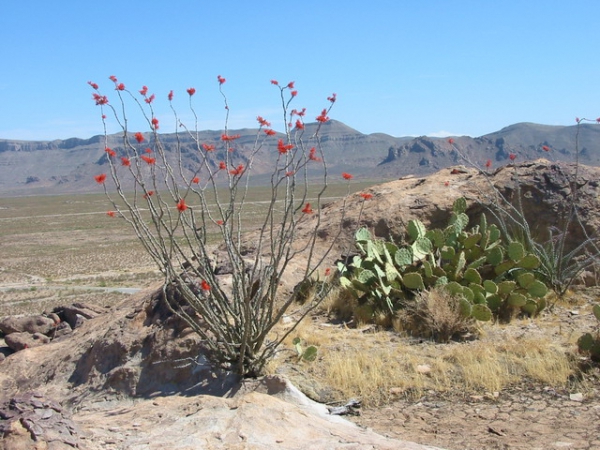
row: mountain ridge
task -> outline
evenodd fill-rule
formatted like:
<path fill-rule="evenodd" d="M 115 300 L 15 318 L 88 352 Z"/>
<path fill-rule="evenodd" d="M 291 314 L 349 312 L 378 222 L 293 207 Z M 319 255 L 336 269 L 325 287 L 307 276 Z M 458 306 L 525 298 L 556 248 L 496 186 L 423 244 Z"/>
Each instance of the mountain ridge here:
<path fill-rule="evenodd" d="M 313 136 L 318 128 L 320 140 L 326 159 L 329 173 L 332 177 L 343 172 L 350 172 L 357 178 L 388 180 L 408 175 L 427 175 L 448 166 L 469 162 L 482 167 L 490 160 L 494 168 L 511 162 L 508 155 L 515 154 L 518 161 L 537 159 L 543 157 L 551 161 L 574 161 L 578 150 L 579 163 L 600 167 L 600 125 L 586 123 L 569 126 L 546 125 L 524 122 L 509 125 L 495 132 L 478 137 L 454 136 L 450 144 L 449 138 L 427 137 L 396 137 L 381 133 L 365 134 L 339 121 L 331 120 L 323 124 L 307 123 L 300 141 L 308 148 L 317 145 Z M 100 134 L 86 139 L 76 138 L 36 141 L 0 139 L 0 195 L 32 195 L 98 191 L 92 177 L 96 174 L 107 171 L 107 156 L 105 152 L 105 137 Z M 247 163 L 259 130 L 252 127 L 236 130 L 228 130 L 228 134 L 241 134 L 235 142 L 235 151 L 229 155 L 225 154 L 220 140 L 223 130 L 204 130 L 198 132 L 199 141 L 216 144 L 215 160 L 231 158 L 232 164 Z M 254 156 L 253 172 L 258 176 L 253 181 L 259 184 L 267 182 L 279 138 L 286 139 L 284 134 L 278 133 L 264 141 L 264 145 Z M 185 170 L 193 172 L 199 161 L 194 144 L 185 133 L 159 135 L 167 150 L 171 152 L 181 143 Z M 121 154 L 125 154 L 122 134 L 107 135 L 106 144 Z M 145 133 L 146 139 L 151 138 L 151 133 Z"/>

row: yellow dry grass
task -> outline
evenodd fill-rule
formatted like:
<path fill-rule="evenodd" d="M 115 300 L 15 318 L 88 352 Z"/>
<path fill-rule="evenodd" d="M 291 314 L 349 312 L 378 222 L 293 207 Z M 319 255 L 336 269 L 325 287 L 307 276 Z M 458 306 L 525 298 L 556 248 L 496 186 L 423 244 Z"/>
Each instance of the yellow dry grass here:
<path fill-rule="evenodd" d="M 571 376 L 577 372 L 576 361 L 571 352 L 543 336 L 512 336 L 512 329 L 521 326 L 519 322 L 488 334 L 484 332 L 480 340 L 468 342 L 443 344 L 406 338 L 393 331 L 376 331 L 371 328 L 348 329 L 344 326 L 332 326 L 321 318 L 306 319 L 287 339 L 278 358 L 269 365 L 269 372 L 275 372 L 290 364 L 294 364 L 306 377 L 332 389 L 336 394 L 337 400 L 344 401 L 350 398 L 359 398 L 366 406 L 377 406 L 398 398 L 416 399 L 429 391 L 467 397 L 471 395 L 486 395 L 516 386 L 523 383 L 536 383 L 560 389 L 568 385 Z M 304 344 L 318 346 L 318 359 L 311 363 L 297 361 L 291 341 L 298 336 Z"/>

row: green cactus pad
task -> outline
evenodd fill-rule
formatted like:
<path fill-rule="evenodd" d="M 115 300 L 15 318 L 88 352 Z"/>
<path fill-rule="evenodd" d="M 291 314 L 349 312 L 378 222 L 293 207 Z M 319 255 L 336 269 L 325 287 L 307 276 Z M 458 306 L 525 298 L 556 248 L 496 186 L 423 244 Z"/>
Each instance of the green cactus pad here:
<path fill-rule="evenodd" d="M 547 294 L 548 290 L 547 286 L 542 282 L 538 280 L 534 280 L 531 284 L 528 285 L 527 290 L 528 294 L 533 297 L 540 298 L 544 297 Z"/>
<path fill-rule="evenodd" d="M 493 266 L 497 266 L 502 262 L 504 258 L 504 254 L 503 253 L 502 248 L 497 246 L 487 252 L 487 262 Z"/>
<path fill-rule="evenodd" d="M 498 286 L 497 285 L 494 281 L 490 280 L 484 280 L 483 282 L 483 286 L 486 292 L 490 294 L 496 294 L 498 290 Z"/>
<path fill-rule="evenodd" d="M 539 267 L 541 263 L 539 258 L 535 255 L 533 254 L 529 254 L 521 258 L 518 262 L 518 266 L 524 269 L 531 270 L 535 269 Z"/>
<path fill-rule="evenodd" d="M 496 266 L 494 270 L 495 274 L 499 276 L 504 274 L 506 272 L 511 269 L 515 266 L 515 262 L 508 260 Z"/>
<path fill-rule="evenodd" d="M 538 307 L 537 303 L 533 300 L 532 299 L 528 299 L 525 304 L 525 305 L 521 306 L 521 310 L 530 316 L 534 316 L 536 315 L 538 311 Z"/>
<path fill-rule="evenodd" d="M 501 232 L 499 228 L 494 224 L 491 224 L 488 229 L 489 233 L 488 245 L 495 243 L 500 238 L 501 234 Z"/>
<path fill-rule="evenodd" d="M 418 261 L 424 258 L 433 251 L 433 246 L 431 242 L 428 238 L 424 237 L 420 237 L 411 245 L 413 252 L 413 258 Z"/>
<path fill-rule="evenodd" d="M 365 228 L 361 228 L 356 231 L 355 236 L 355 240 L 360 242 L 366 242 L 372 239 L 371 237 L 371 233 Z"/>
<path fill-rule="evenodd" d="M 508 256 L 513 262 L 517 262 L 523 258 L 525 254 L 524 245 L 519 242 L 511 242 L 508 246 Z"/>
<path fill-rule="evenodd" d="M 472 308 L 471 316 L 480 321 L 490 321 L 492 318 L 492 312 L 489 307 L 483 304 L 475 304 Z"/>
<path fill-rule="evenodd" d="M 479 232 L 474 234 L 468 235 L 466 239 L 463 241 L 463 245 L 466 249 L 470 249 L 480 242 L 482 236 Z"/>
<path fill-rule="evenodd" d="M 473 303 L 475 298 L 475 294 L 472 289 L 468 288 L 470 287 L 462 286 L 462 294 L 464 297 L 465 298 L 472 303 Z"/>
<path fill-rule="evenodd" d="M 468 317 L 472 316 L 472 304 L 467 300 L 463 297 L 460 297 L 458 301 L 458 307 L 460 314 L 464 317 Z"/>
<path fill-rule="evenodd" d="M 411 265 L 413 261 L 413 256 L 412 251 L 409 246 L 406 248 L 402 248 L 398 249 L 398 250 L 394 256 L 394 259 L 397 266 L 401 268 Z"/>
<path fill-rule="evenodd" d="M 433 229 L 435 230 L 430 230 L 426 233 L 425 237 L 427 237 L 433 244 L 436 248 L 441 248 L 444 244 L 445 240 L 445 236 L 443 231 L 439 229 Z"/>
<path fill-rule="evenodd" d="M 486 302 L 488 306 L 491 310 L 495 312 L 498 311 L 502 304 L 502 300 L 501 297 L 495 294 L 491 294 L 493 295 L 489 295 L 486 299 Z"/>
<path fill-rule="evenodd" d="M 453 204 L 453 210 L 456 214 L 460 214 L 465 212 L 467 208 L 467 203 L 465 198 L 463 197 L 459 197 L 461 198 L 456 199 Z"/>
<path fill-rule="evenodd" d="M 528 272 L 526 272 L 521 274 L 517 277 L 517 281 L 519 285 L 523 288 L 527 289 L 529 285 L 530 285 L 535 281 L 535 277 L 532 273 Z"/>
<path fill-rule="evenodd" d="M 400 276 L 400 274 L 393 264 L 386 262 L 385 265 L 385 275 L 386 279 L 390 282 L 394 280 Z"/>
<path fill-rule="evenodd" d="M 595 317 L 599 322 L 600 320 L 600 306 L 599 304 L 595 304 L 592 310 Z"/>
<path fill-rule="evenodd" d="M 498 284 L 498 294 L 501 295 L 507 295 L 513 291 L 516 287 L 516 283 L 514 281 L 510 281 L 506 280 L 508 281 L 503 281 Z"/>
<path fill-rule="evenodd" d="M 469 268 L 464 272 L 463 277 L 463 279 L 470 283 L 477 284 L 477 285 L 481 284 L 482 280 L 481 276 L 477 270 L 473 268 Z"/>
<path fill-rule="evenodd" d="M 577 342 L 578 347 L 580 351 L 590 351 L 594 345 L 595 344 L 595 340 L 591 333 L 586 333 L 580 337 Z"/>
<path fill-rule="evenodd" d="M 407 231 L 410 237 L 413 241 L 421 237 L 424 237 L 426 233 L 426 229 L 424 225 L 421 221 L 417 220 L 410 220 L 407 225 Z"/>
<path fill-rule="evenodd" d="M 302 359 L 306 361 L 312 362 L 312 361 L 316 360 L 318 351 L 317 347 L 314 346 L 314 345 L 310 345 L 312 346 L 307 347 L 302 354 Z"/>
<path fill-rule="evenodd" d="M 463 290 L 463 286 L 456 282 L 456 281 L 452 281 L 448 283 L 447 282 L 446 288 L 447 290 L 450 295 L 457 295 L 461 294 L 462 295 Z"/>
<path fill-rule="evenodd" d="M 377 277 L 376 277 L 375 273 L 370 270 L 361 270 L 358 274 L 356 278 L 359 282 L 365 285 L 367 285 L 371 283 L 376 281 Z"/>
<path fill-rule="evenodd" d="M 432 278 L 433 276 L 433 268 L 432 264 L 428 261 L 424 260 L 422 263 L 423 270 L 426 278 Z"/>
<path fill-rule="evenodd" d="M 446 260 L 450 260 L 453 259 L 456 253 L 454 247 L 450 246 L 443 246 L 441 250 L 441 257 Z"/>
<path fill-rule="evenodd" d="M 512 292 L 509 296 L 507 301 L 510 306 L 519 307 L 521 307 L 525 305 L 527 301 L 527 298 L 522 294 L 516 292 Z"/>
<path fill-rule="evenodd" d="M 441 286 L 445 286 L 448 284 L 448 280 L 447 277 L 443 276 L 442 276 L 438 278 L 437 279 L 435 282 L 435 286 L 437 287 Z"/>
<path fill-rule="evenodd" d="M 402 281 L 406 288 L 413 290 L 422 290 L 425 288 L 422 277 L 419 273 L 407 273 L 402 277 Z"/>
<path fill-rule="evenodd" d="M 450 220 L 450 223 L 452 227 L 454 232 L 457 234 L 461 233 L 467 226 L 469 222 L 469 219 L 467 215 L 463 213 L 459 213 L 461 214 L 453 214 Z"/>
<path fill-rule="evenodd" d="M 461 251 L 458 256 L 456 260 L 456 265 L 454 273 L 454 278 L 458 279 L 466 264 L 466 260 L 465 255 L 463 251 Z"/>

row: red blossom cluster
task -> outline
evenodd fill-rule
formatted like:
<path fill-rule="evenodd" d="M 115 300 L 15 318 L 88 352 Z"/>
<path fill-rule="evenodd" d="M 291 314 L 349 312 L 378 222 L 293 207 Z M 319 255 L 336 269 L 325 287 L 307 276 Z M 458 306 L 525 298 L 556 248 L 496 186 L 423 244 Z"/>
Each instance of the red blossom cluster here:
<path fill-rule="evenodd" d="M 224 84 L 226 81 L 227 80 L 220 75 L 218 75 L 217 78 L 220 85 Z"/>
<path fill-rule="evenodd" d="M 514 153 L 510 153 L 509 155 L 509 159 L 512 161 L 514 161 L 516 158 L 518 156 Z"/>
<path fill-rule="evenodd" d="M 202 280 L 201 284 L 201 288 L 205 291 L 210 291 L 210 289 L 211 289 L 209 284 L 206 280 Z"/>
<path fill-rule="evenodd" d="M 140 132 L 136 132 L 134 135 L 134 137 L 138 143 L 140 143 L 144 141 L 145 139 L 142 133 Z"/>
<path fill-rule="evenodd" d="M 151 165 L 155 164 L 156 160 L 155 158 L 146 155 L 142 155 L 140 158 L 150 165 Z"/>
<path fill-rule="evenodd" d="M 145 102 L 149 104 L 150 104 L 154 101 L 155 97 L 155 95 L 153 94 L 149 96 L 150 97 L 145 98 Z"/>
<path fill-rule="evenodd" d="M 243 164 L 241 164 L 236 167 L 236 168 L 229 171 L 230 174 L 234 176 L 241 176 L 243 173 L 245 169 Z"/>
<path fill-rule="evenodd" d="M 121 162 L 122 166 L 126 166 L 126 167 L 130 166 L 131 163 L 129 158 L 125 157 L 121 157 Z"/>
<path fill-rule="evenodd" d="M 485 166 L 489 169 L 492 165 L 492 163 L 491 159 L 488 159 L 486 162 Z"/>
<path fill-rule="evenodd" d="M 320 162 L 318 161 L 322 161 L 322 159 L 316 155 L 316 151 L 317 151 L 315 147 L 312 147 L 309 151 L 309 160 Z"/>
<path fill-rule="evenodd" d="M 331 103 L 335 103 L 337 99 L 337 95 L 338 94 L 334 93 L 329 97 L 327 97 L 327 100 L 331 102 Z"/>
<path fill-rule="evenodd" d="M 303 130 L 305 127 L 301 120 L 299 118 L 296 122 L 295 127 L 296 129 Z"/>
<path fill-rule="evenodd" d="M 345 172 L 342 172 L 342 177 L 346 180 L 351 180 L 353 177 L 354 176 L 350 174 Z"/>
<path fill-rule="evenodd" d="M 544 151 L 548 152 L 550 151 L 550 147 L 546 145 L 543 145 L 542 148 Z"/>
<path fill-rule="evenodd" d="M 194 177 L 191 181 L 192 183 L 197 184 L 200 182 L 200 178 L 196 176 L 197 177 Z"/>
<path fill-rule="evenodd" d="M 190 97 L 194 95 L 196 93 L 196 89 L 192 87 L 193 88 L 189 88 L 186 90 Z"/>
<path fill-rule="evenodd" d="M 270 129 L 265 129 L 264 131 L 267 136 L 271 136 L 276 135 L 276 132 L 274 130 Z"/>
<path fill-rule="evenodd" d="M 108 99 L 106 96 L 102 96 L 96 93 L 93 93 L 93 98 L 95 102 L 96 105 L 104 105 L 108 104 Z"/>
<path fill-rule="evenodd" d="M 278 147 L 278 152 L 281 154 L 286 154 L 286 153 L 294 148 L 294 145 L 290 143 L 291 144 L 284 144 L 284 143 L 283 139 L 279 139 L 277 149 Z"/>
<path fill-rule="evenodd" d="M 303 213 L 308 214 L 312 214 L 314 212 L 312 208 L 310 203 L 306 203 L 305 207 L 302 210 Z"/>
<path fill-rule="evenodd" d="M 88 81 L 88 83 L 93 89 L 98 90 L 99 88 L 98 84 L 94 82 L 90 81 Z"/>
<path fill-rule="evenodd" d="M 168 95 L 168 100 L 171 101 L 172 101 L 172 100 L 174 96 L 173 90 L 170 90 L 169 94 Z"/>
<path fill-rule="evenodd" d="M 148 199 L 150 197 L 154 195 L 154 191 L 152 190 L 148 191 L 147 192 L 143 197 L 146 199 Z"/>
<path fill-rule="evenodd" d="M 107 211 L 107 216 L 114 218 L 116 215 L 115 211 Z"/>
<path fill-rule="evenodd" d="M 125 85 L 122 83 L 118 83 L 120 84 L 117 84 L 115 89 L 120 91 L 124 91 L 125 89 Z"/>
<path fill-rule="evenodd" d="M 110 157 L 114 157 L 116 156 L 116 152 L 113 150 L 107 147 L 106 146 L 105 151 Z"/>
<path fill-rule="evenodd" d="M 176 206 L 179 212 L 184 212 L 188 207 L 186 204 L 184 199 L 180 199 L 177 204 Z"/>
<path fill-rule="evenodd" d="M 97 183 L 102 184 L 105 182 L 107 175 L 105 174 L 101 174 L 94 176 L 94 178 Z"/>
<path fill-rule="evenodd" d="M 329 119 L 329 117 L 327 115 L 327 110 L 325 109 L 323 109 L 320 115 L 316 117 L 316 120 L 321 123 L 324 123 L 328 121 Z"/>
<path fill-rule="evenodd" d="M 306 108 L 304 108 L 300 111 L 293 109 L 291 112 L 291 116 L 297 115 L 297 116 L 301 117 L 305 116 L 306 110 Z"/>
<path fill-rule="evenodd" d="M 141 95 L 145 97 L 146 96 L 148 91 L 148 87 L 144 85 L 140 91 L 139 92 Z"/>
<path fill-rule="evenodd" d="M 219 170 L 226 170 L 227 168 L 226 163 L 224 161 L 220 161 L 219 166 Z"/>
<path fill-rule="evenodd" d="M 221 136 L 221 140 L 224 141 L 233 141 L 240 138 L 241 136 L 240 134 L 232 135 L 222 134 Z"/>
<path fill-rule="evenodd" d="M 204 143 L 203 142 L 202 147 L 205 151 L 210 152 L 215 150 L 215 146 L 214 144 L 210 144 Z"/>
<path fill-rule="evenodd" d="M 271 123 L 266 120 L 262 117 L 261 116 L 257 116 L 257 120 L 261 127 L 270 127 L 271 125 Z"/>
<path fill-rule="evenodd" d="M 360 193 L 359 195 L 365 200 L 367 200 L 372 199 L 373 195 L 370 193 Z"/>
<path fill-rule="evenodd" d="M 154 116 L 151 120 L 152 127 L 154 130 L 158 130 L 159 128 L 159 120 L 155 117 Z"/>

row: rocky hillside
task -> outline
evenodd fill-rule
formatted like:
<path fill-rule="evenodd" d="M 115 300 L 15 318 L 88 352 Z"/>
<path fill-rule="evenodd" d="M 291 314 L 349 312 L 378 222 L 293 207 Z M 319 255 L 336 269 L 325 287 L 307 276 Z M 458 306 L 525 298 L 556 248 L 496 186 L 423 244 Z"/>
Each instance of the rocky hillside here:
<path fill-rule="evenodd" d="M 397 138 L 381 133 L 366 135 L 332 119 L 321 127 L 320 135 L 330 174 L 350 172 L 356 177 L 379 180 L 392 179 L 411 174 L 422 176 L 450 166 L 464 163 L 464 157 L 481 166 L 489 159 L 495 168 L 508 163 L 510 153 L 516 154 L 519 162 L 543 157 L 551 161 L 575 161 L 577 126 L 550 126 L 527 123 L 515 124 L 494 133 L 475 138 L 465 136 L 453 138 L 454 143 L 450 144 L 446 138 L 412 137 Z M 119 135 L 111 135 L 105 145 L 104 136 L 95 136 L 89 139 L 73 139 L 48 141 L 22 141 L 0 140 L 0 192 L 6 195 L 29 195 L 80 192 L 94 192 L 96 187 L 92 176 L 106 171 L 107 157 L 104 149 L 106 144 L 119 153 L 124 151 L 122 139 Z M 579 129 L 579 161 L 588 165 L 600 165 L 600 125 L 582 124 Z M 271 169 L 278 138 L 284 136 L 280 134 L 267 140 L 256 156 L 253 168 L 253 184 L 266 184 Z M 161 136 L 167 152 L 174 158 L 179 137 L 183 156 L 183 167 L 192 172 L 198 165 L 197 151 L 192 140 L 182 135 L 166 134 Z M 242 129 L 229 132 L 242 135 L 236 142 L 235 151 L 230 155 L 234 164 L 244 164 L 248 159 L 256 138 L 257 129 Z M 218 144 L 214 160 L 225 159 L 223 150 L 219 153 L 221 130 L 199 132 L 199 142 Z M 304 144 L 309 148 L 315 145 L 314 134 L 317 124 L 308 124 L 303 135 Z M 543 151 L 545 146 L 549 148 L 549 152 Z"/>

